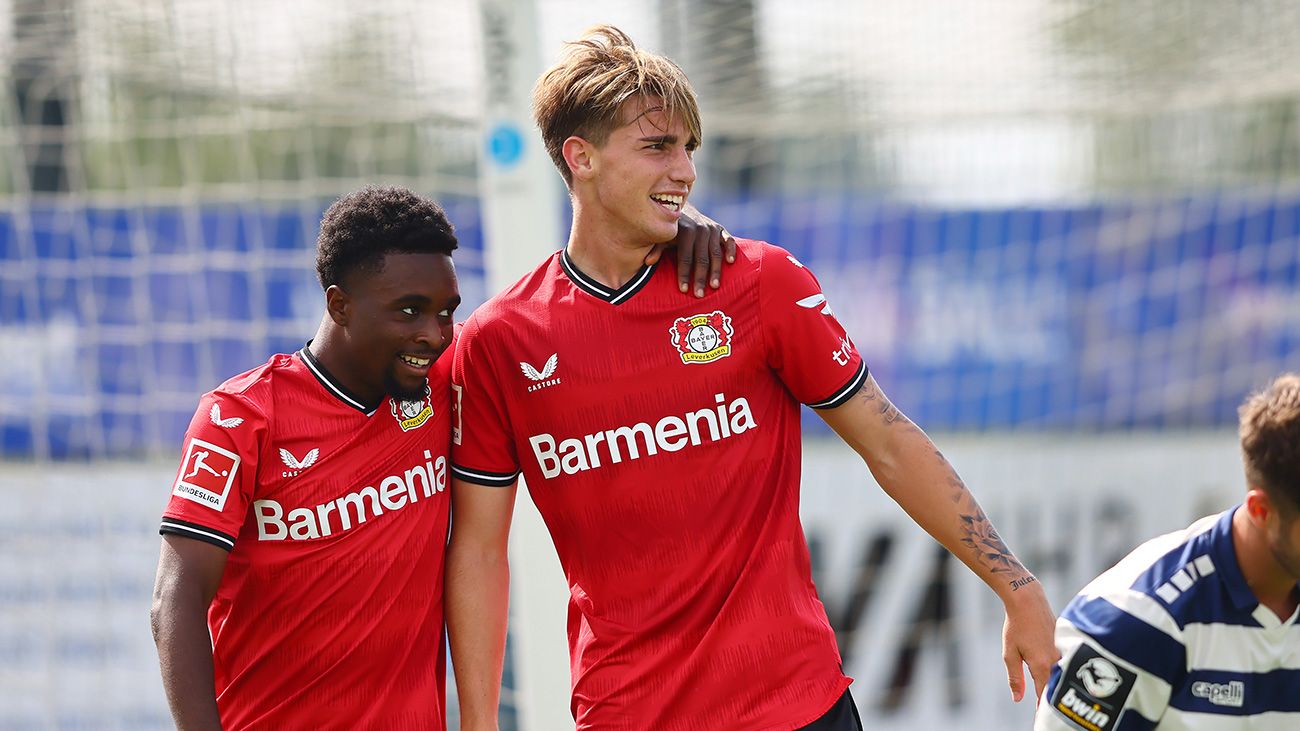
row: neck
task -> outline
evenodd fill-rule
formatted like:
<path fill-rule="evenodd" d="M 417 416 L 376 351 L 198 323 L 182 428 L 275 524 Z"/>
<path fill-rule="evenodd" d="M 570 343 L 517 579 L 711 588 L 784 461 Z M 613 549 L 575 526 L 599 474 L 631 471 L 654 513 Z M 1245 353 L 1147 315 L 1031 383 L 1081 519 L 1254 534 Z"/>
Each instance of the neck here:
<path fill-rule="evenodd" d="M 367 386 L 350 370 L 350 361 L 346 356 L 346 333 L 334 324 L 327 312 L 323 317 L 318 329 L 309 346 L 311 353 L 337 382 L 366 404 L 377 404 L 384 396 L 383 389 Z"/>
<path fill-rule="evenodd" d="M 645 258 L 656 245 L 652 242 L 638 241 L 628 234 L 627 227 L 604 221 L 581 205 L 575 198 L 573 221 L 566 251 L 575 264 L 582 272 L 613 289 L 618 289 L 632 279 L 645 263 Z"/>
<path fill-rule="evenodd" d="M 1260 603 L 1267 607 L 1284 620 L 1290 617 L 1297 608 L 1297 587 L 1296 578 L 1290 575 L 1277 560 L 1268 546 L 1261 528 L 1253 523 L 1243 505 L 1235 511 L 1232 522 L 1232 537 L 1238 563 L 1247 584 Z"/>

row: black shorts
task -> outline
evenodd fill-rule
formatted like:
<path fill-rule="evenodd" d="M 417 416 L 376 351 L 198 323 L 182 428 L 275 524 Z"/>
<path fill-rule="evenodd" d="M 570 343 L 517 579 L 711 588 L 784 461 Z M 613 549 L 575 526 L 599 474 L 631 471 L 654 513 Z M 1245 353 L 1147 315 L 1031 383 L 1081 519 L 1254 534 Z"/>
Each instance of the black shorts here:
<path fill-rule="evenodd" d="M 842 696 L 823 716 L 803 727 L 798 731 L 862 731 L 862 726 L 859 715 L 848 689 L 846 689 Z"/>

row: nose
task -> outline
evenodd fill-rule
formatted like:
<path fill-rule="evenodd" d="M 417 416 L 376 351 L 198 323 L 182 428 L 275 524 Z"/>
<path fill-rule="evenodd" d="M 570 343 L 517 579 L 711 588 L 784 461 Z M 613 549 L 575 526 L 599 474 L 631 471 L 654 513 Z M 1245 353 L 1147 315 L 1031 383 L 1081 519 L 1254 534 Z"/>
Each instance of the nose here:
<path fill-rule="evenodd" d="M 423 323 L 415 338 L 416 343 L 436 353 L 441 353 L 449 341 L 449 328 L 446 333 L 436 317 L 430 317 Z"/>
<path fill-rule="evenodd" d="M 696 169 L 693 160 L 692 153 L 683 146 L 677 146 L 670 174 L 672 181 L 682 183 L 688 187 L 692 186 L 696 179 Z"/>

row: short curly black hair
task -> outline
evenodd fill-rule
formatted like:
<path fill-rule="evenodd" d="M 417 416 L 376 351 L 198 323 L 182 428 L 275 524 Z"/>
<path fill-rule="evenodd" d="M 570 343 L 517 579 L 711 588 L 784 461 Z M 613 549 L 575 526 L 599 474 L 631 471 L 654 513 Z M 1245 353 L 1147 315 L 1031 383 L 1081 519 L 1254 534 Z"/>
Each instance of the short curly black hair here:
<path fill-rule="evenodd" d="M 441 253 L 449 255 L 458 245 L 453 226 L 440 205 L 405 188 L 368 186 L 336 200 L 324 213 L 317 242 L 316 270 L 323 289 L 341 284 L 344 277 L 355 270 L 374 274 L 380 270 L 384 256 L 390 253 Z"/>

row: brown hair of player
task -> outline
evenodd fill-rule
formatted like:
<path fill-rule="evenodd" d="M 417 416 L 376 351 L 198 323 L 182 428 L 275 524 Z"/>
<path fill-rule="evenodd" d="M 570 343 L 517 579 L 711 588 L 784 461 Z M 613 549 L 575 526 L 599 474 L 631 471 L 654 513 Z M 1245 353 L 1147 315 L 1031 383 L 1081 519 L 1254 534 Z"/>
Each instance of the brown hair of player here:
<path fill-rule="evenodd" d="M 600 25 L 587 29 L 580 40 L 567 42 L 559 61 L 540 77 L 533 91 L 533 113 L 548 153 L 567 184 L 572 186 L 572 176 L 563 154 L 564 141 L 575 135 L 597 146 L 603 145 L 612 131 L 628 121 L 620 118 L 623 103 L 636 97 L 658 98 L 668 116 L 681 119 L 693 139 L 686 144 L 692 149 L 702 141 L 701 115 L 693 88 L 682 69 L 667 57 L 638 48 L 626 33 L 611 25 Z"/>
<path fill-rule="evenodd" d="M 1286 506 L 1286 510 L 1292 515 L 1300 512 L 1300 374 L 1288 373 L 1278 377 L 1265 389 L 1249 397 L 1239 409 L 1239 430 L 1247 481 L 1251 486 L 1264 490 L 1275 502 Z"/>

